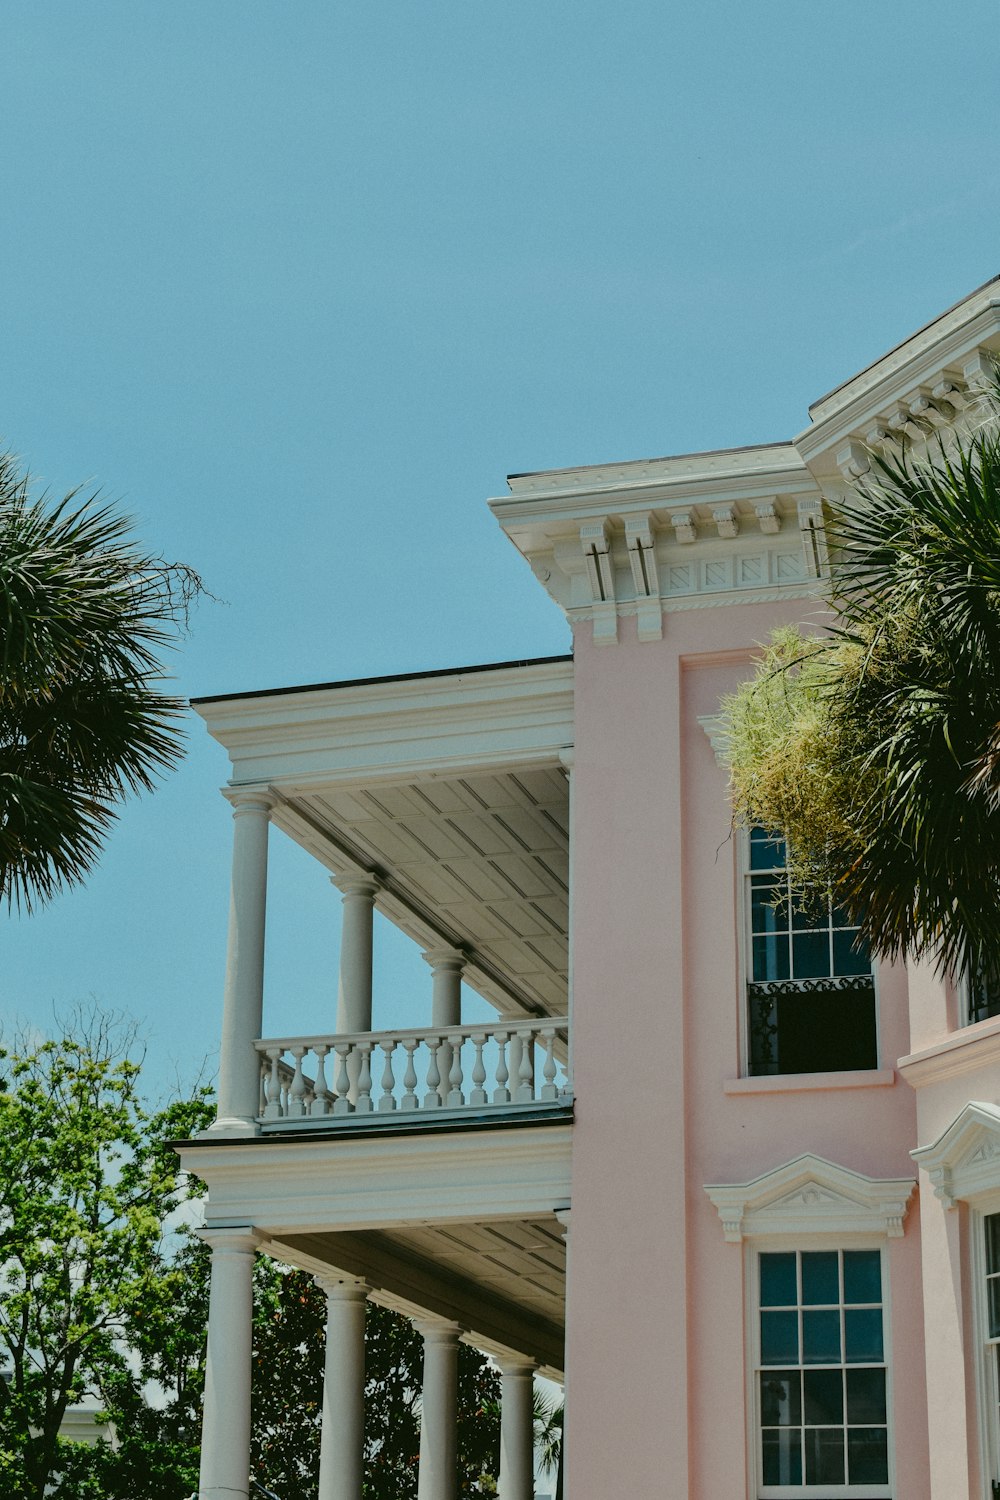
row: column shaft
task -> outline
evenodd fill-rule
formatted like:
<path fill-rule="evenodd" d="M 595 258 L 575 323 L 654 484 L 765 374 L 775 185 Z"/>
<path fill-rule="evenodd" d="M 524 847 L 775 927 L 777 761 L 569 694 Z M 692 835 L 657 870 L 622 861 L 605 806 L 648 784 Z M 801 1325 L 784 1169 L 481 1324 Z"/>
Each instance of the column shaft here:
<path fill-rule="evenodd" d="M 232 875 L 217 1114 L 214 1129 L 246 1129 L 258 1115 L 260 1091 L 260 1061 L 252 1043 L 260 1036 L 262 1023 L 268 830 L 271 801 L 266 794 L 232 794 L 234 811 Z"/>
<path fill-rule="evenodd" d="M 499 1500 L 533 1500 L 534 1488 L 533 1441 L 533 1364 L 521 1361 L 501 1362 L 501 1440 Z"/>
<path fill-rule="evenodd" d="M 371 1030 L 372 1014 L 373 922 L 375 896 L 379 885 L 373 877 L 358 876 L 339 879 L 336 883 L 343 894 L 343 911 L 337 1020 L 337 1033 L 366 1032 Z"/>
<path fill-rule="evenodd" d="M 456 1324 L 419 1325 L 424 1341 L 422 1403 L 418 1489 L 418 1500 L 458 1500 L 457 1451 L 458 1345 L 460 1327 Z"/>
<path fill-rule="evenodd" d="M 363 1479 L 365 1358 L 365 1306 L 367 1288 L 362 1281 L 320 1282 L 327 1295 L 327 1321 L 318 1500 L 361 1500 Z"/>
<path fill-rule="evenodd" d="M 209 1317 L 199 1488 L 199 1500 L 232 1500 L 249 1495 L 251 1408 L 252 1281 L 255 1245 L 254 1235 L 244 1230 L 204 1230 L 201 1235 L 212 1247 Z"/>
<path fill-rule="evenodd" d="M 466 959 L 461 950 L 450 948 L 425 950 L 423 957 L 432 969 L 432 1026 L 442 1028 L 461 1024 L 461 982 Z M 448 1104 L 449 1078 L 453 1057 L 451 1043 L 444 1042 L 437 1053 L 440 1082 L 437 1093 L 443 1106 Z"/>

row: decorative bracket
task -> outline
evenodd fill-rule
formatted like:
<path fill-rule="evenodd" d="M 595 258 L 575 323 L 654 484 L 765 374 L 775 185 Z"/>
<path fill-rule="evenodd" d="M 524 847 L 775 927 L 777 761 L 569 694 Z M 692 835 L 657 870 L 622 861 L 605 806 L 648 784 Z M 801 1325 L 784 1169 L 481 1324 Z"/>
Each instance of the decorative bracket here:
<path fill-rule="evenodd" d="M 593 603 L 593 638 L 595 644 L 613 644 L 617 642 L 617 610 L 609 525 L 606 520 L 580 527 L 580 540 L 587 568 Z"/>
<path fill-rule="evenodd" d="M 626 543 L 637 600 L 638 638 L 643 641 L 662 638 L 662 607 L 660 601 L 660 589 L 651 516 L 627 516 L 625 523 Z"/>
<path fill-rule="evenodd" d="M 754 507 L 760 530 L 763 534 L 777 534 L 780 530 L 781 523 L 774 501 L 758 502 Z"/>
<path fill-rule="evenodd" d="M 806 575 L 817 579 L 829 575 L 829 564 L 822 507 L 822 500 L 811 497 L 798 500 L 797 508 L 799 527 L 802 538 Z"/>
<path fill-rule="evenodd" d="M 739 533 L 739 523 L 736 515 L 735 508 L 731 503 L 726 505 L 715 507 L 712 513 L 714 522 L 717 528 L 719 536 L 726 539 L 734 539 Z"/>
<path fill-rule="evenodd" d="M 691 544 L 697 542 L 697 534 L 692 513 L 688 511 L 676 511 L 672 514 L 671 519 L 677 542 L 681 544 Z"/>

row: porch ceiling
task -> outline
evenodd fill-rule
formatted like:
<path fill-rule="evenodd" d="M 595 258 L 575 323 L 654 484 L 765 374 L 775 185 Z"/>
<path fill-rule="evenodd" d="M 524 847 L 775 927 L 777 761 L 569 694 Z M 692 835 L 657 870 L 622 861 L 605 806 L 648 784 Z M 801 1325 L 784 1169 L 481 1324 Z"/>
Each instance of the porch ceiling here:
<path fill-rule="evenodd" d="M 564 772 L 558 767 L 526 767 L 491 773 L 423 778 L 406 782 L 312 788 L 284 796 L 274 820 L 339 875 L 373 869 L 383 882 L 377 906 L 421 943 L 462 945 L 469 954 L 468 981 L 506 1012 L 563 1014 L 566 1006 L 568 951 L 568 786 Z"/>
<path fill-rule="evenodd" d="M 403 1228 L 377 1232 L 295 1235 L 273 1241 L 273 1249 L 312 1267 L 323 1265 L 366 1279 L 378 1300 L 413 1317 L 428 1311 L 458 1321 L 473 1343 L 529 1353 L 552 1375 L 560 1374 L 565 1321 L 565 1280 L 566 1254 L 562 1228 L 554 1215 L 537 1218 Z"/>

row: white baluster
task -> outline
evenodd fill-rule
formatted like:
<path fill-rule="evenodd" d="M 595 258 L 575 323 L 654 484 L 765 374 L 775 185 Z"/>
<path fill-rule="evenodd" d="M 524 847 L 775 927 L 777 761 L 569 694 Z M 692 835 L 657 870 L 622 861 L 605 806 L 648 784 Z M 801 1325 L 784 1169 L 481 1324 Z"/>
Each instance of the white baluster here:
<path fill-rule="evenodd" d="M 471 1075 L 473 1086 L 469 1096 L 469 1106 L 478 1107 L 485 1106 L 488 1102 L 488 1096 L 483 1086 L 487 1076 L 485 1064 L 483 1058 L 483 1051 L 487 1038 L 485 1031 L 471 1034 L 471 1039 L 475 1048 L 475 1058 Z"/>
<path fill-rule="evenodd" d="M 295 1059 L 295 1068 L 293 1078 L 289 1092 L 287 1114 L 293 1117 L 302 1115 L 306 1113 L 305 1101 L 306 1089 L 306 1084 L 302 1068 L 303 1057 L 308 1049 L 302 1046 L 295 1046 L 290 1049 Z"/>
<path fill-rule="evenodd" d="M 351 1051 L 351 1044 L 346 1042 L 335 1042 L 334 1047 L 338 1060 L 336 1079 L 336 1089 L 337 1095 L 333 1111 L 335 1115 L 344 1115 L 352 1112 L 353 1107 L 350 1099 L 351 1083 L 348 1059 Z"/>
<path fill-rule="evenodd" d="M 430 1055 L 426 1075 L 426 1090 L 423 1103 L 425 1109 L 437 1108 L 441 1105 L 440 1090 L 441 1080 L 437 1057 L 441 1042 L 441 1037 L 427 1037 L 425 1041 Z"/>
<path fill-rule="evenodd" d="M 385 1055 L 385 1064 L 381 1081 L 382 1095 L 378 1102 L 378 1112 L 385 1112 L 396 1110 L 396 1101 L 394 1096 L 395 1080 L 393 1072 L 392 1055 L 396 1045 L 395 1041 L 390 1038 L 378 1042 Z"/>
<path fill-rule="evenodd" d="M 534 1098 L 534 1034 L 529 1032 L 522 1035 L 521 1040 L 521 1054 L 518 1067 L 518 1080 L 515 1095 L 517 1102 L 531 1102 Z"/>
<path fill-rule="evenodd" d="M 266 1092 L 266 1086 L 268 1074 L 267 1064 L 264 1057 L 260 1055 L 259 1062 L 258 1119 L 265 1118 L 266 1105 L 267 1101 Z"/>
<path fill-rule="evenodd" d="M 493 1034 L 498 1047 L 498 1060 L 495 1075 L 497 1086 L 493 1094 L 493 1105 L 509 1104 L 511 1097 L 510 1093 L 506 1086 L 509 1076 L 506 1060 L 506 1048 L 509 1035 L 501 1030 Z"/>
<path fill-rule="evenodd" d="M 325 1074 L 325 1059 L 330 1049 L 328 1045 L 318 1044 L 313 1050 L 317 1059 L 317 1067 L 311 1109 L 312 1116 L 324 1116 L 331 1112 L 331 1095 L 327 1085 Z"/>
<path fill-rule="evenodd" d="M 406 1112 L 418 1108 L 419 1102 L 415 1092 L 418 1080 L 414 1062 L 414 1053 L 419 1043 L 419 1039 L 413 1038 L 408 1038 L 403 1040 L 402 1044 L 406 1052 L 406 1063 L 403 1081 L 405 1093 L 400 1101 L 400 1108 Z"/>
<path fill-rule="evenodd" d="M 359 1042 L 356 1047 L 356 1052 L 360 1058 L 360 1064 L 358 1082 L 358 1092 L 355 1108 L 357 1113 L 370 1113 L 373 1107 L 371 1098 L 372 1080 L 370 1061 L 372 1046 L 371 1042 Z"/>
<path fill-rule="evenodd" d="M 540 1033 L 546 1049 L 543 1071 L 544 1083 L 542 1087 L 540 1096 L 542 1100 L 558 1100 L 558 1090 L 555 1083 L 557 1069 L 554 1054 L 555 1028 L 546 1028 Z"/>
<path fill-rule="evenodd" d="M 270 1073 L 267 1091 L 267 1103 L 264 1113 L 265 1119 L 276 1119 L 281 1118 L 283 1114 L 281 1092 L 280 1061 L 283 1048 L 267 1048 L 267 1056 L 270 1060 Z"/>
<path fill-rule="evenodd" d="M 447 1099 L 448 1108 L 459 1108 L 464 1106 L 462 1053 L 463 1039 L 460 1035 L 451 1040 L 451 1063 L 448 1080 L 449 1088 Z"/>

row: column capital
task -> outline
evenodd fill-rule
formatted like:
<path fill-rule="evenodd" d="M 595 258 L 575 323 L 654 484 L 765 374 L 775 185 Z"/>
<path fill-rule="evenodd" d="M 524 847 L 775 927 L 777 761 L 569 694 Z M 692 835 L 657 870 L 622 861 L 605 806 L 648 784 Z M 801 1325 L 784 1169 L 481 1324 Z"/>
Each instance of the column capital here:
<path fill-rule="evenodd" d="M 505 1377 L 532 1376 L 537 1368 L 537 1361 L 525 1356 L 511 1354 L 495 1356 L 501 1375 Z"/>
<path fill-rule="evenodd" d="M 442 945 L 422 950 L 422 957 L 433 970 L 440 969 L 462 972 L 469 961 L 466 952 L 460 948 L 448 945 Z"/>
<path fill-rule="evenodd" d="M 196 1236 L 209 1246 L 213 1252 L 253 1254 L 257 1250 L 261 1237 L 252 1226 L 220 1226 L 206 1225 L 195 1230 Z"/>
<path fill-rule="evenodd" d="M 559 750 L 558 755 L 558 759 L 565 770 L 568 776 L 573 772 L 575 760 L 575 746 L 566 746 Z"/>
<path fill-rule="evenodd" d="M 249 813 L 270 814 L 277 800 L 269 786 L 246 787 L 228 786 L 222 789 L 222 794 L 231 805 L 234 817 Z"/>
<path fill-rule="evenodd" d="M 413 1325 L 423 1338 L 426 1343 L 458 1342 L 464 1330 L 459 1323 L 435 1317 L 429 1317 L 413 1320 Z"/>
<path fill-rule="evenodd" d="M 313 1277 L 314 1282 L 327 1296 L 328 1301 L 343 1302 L 362 1302 L 366 1301 L 371 1289 L 366 1281 L 361 1278 L 349 1278 L 331 1271 L 330 1275 L 319 1273 Z"/>
<path fill-rule="evenodd" d="M 381 881 L 374 873 L 359 871 L 329 877 L 332 883 L 345 897 L 353 895 L 362 895 L 369 896 L 373 899 L 381 888 Z"/>

